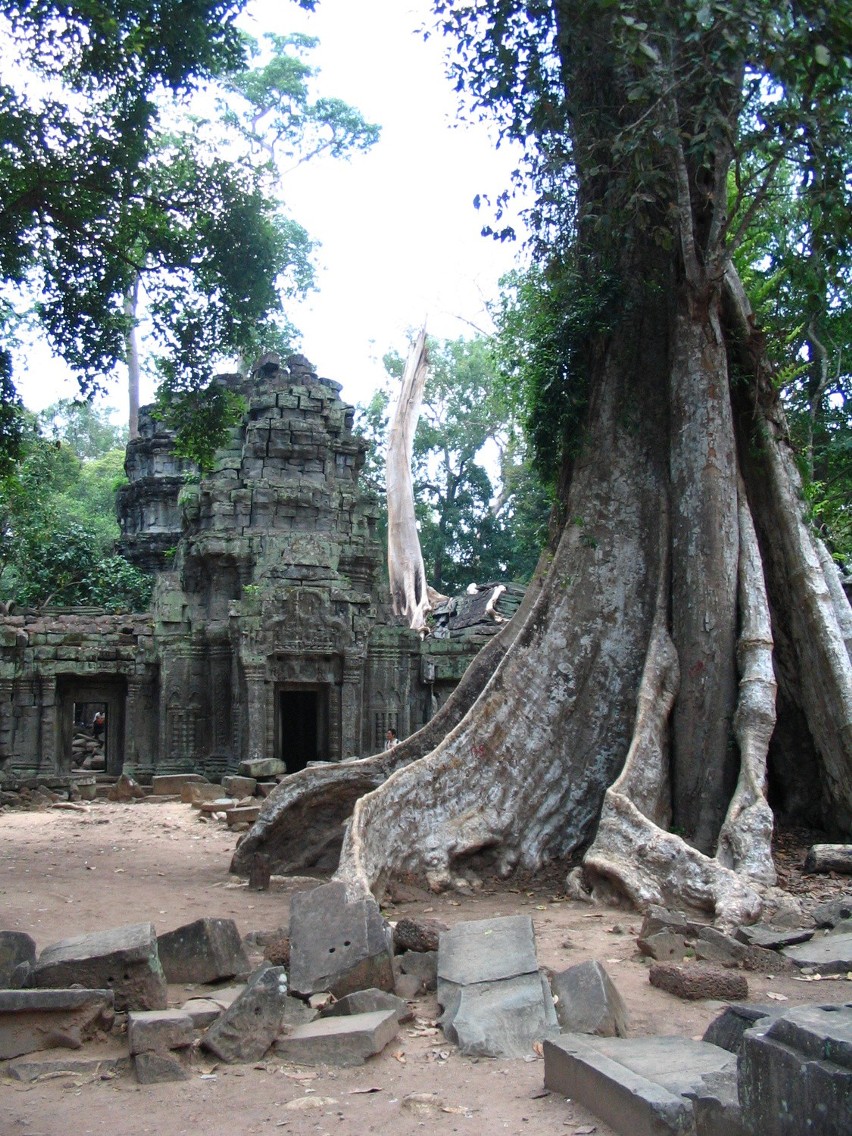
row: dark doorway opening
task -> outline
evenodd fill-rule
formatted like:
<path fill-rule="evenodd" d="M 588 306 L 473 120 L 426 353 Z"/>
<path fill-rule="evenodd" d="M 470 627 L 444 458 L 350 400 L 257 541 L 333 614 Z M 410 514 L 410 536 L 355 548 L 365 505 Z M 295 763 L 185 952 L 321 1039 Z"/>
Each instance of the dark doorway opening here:
<path fill-rule="evenodd" d="M 288 774 L 304 769 L 308 762 L 320 759 L 324 732 L 323 727 L 324 700 L 320 689 L 302 689 L 283 689 L 279 694 L 279 732 L 281 760 L 285 762 Z"/>
<path fill-rule="evenodd" d="M 124 760 L 124 739 L 126 692 L 126 679 L 116 676 L 63 676 L 57 678 L 57 769 L 60 773 L 75 770 L 118 776 L 121 772 Z"/>

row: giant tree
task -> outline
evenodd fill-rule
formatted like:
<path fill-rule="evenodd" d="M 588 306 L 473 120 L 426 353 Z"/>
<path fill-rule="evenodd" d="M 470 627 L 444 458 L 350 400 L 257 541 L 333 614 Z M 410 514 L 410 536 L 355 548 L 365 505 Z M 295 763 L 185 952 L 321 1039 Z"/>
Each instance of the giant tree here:
<path fill-rule="evenodd" d="M 483 867 L 507 874 L 586 850 L 577 886 L 623 893 L 635 903 L 672 902 L 704 908 L 723 922 L 755 918 L 774 879 L 767 772 L 776 809 L 846 835 L 852 832 L 852 617 L 834 565 L 808 526 L 782 408 L 764 344 L 730 257 L 783 160 L 800 157 L 806 133 L 819 128 L 827 150 L 841 141 L 816 108 L 841 96 L 850 74 L 852 19 L 847 5 L 749 0 L 497 0 L 468 3 L 439 0 L 435 10 L 458 41 L 457 81 L 481 110 L 498 113 L 504 131 L 527 141 L 537 182 L 540 254 L 549 273 L 584 299 L 543 394 L 555 416 L 571 389 L 583 385 L 582 413 L 563 416 L 557 454 L 563 525 L 520 614 L 474 664 L 438 718 L 394 751 L 338 770 L 308 770 L 287 780 L 236 854 L 234 868 L 242 871 L 261 845 L 280 863 L 293 862 L 311 802 L 353 806 L 337 874 L 352 886 L 379 890 L 393 874 L 418 873 L 436 888 L 460 884 Z M 765 159 L 748 177 L 742 158 L 759 144 Z M 727 206 L 731 170 L 742 200 Z"/>

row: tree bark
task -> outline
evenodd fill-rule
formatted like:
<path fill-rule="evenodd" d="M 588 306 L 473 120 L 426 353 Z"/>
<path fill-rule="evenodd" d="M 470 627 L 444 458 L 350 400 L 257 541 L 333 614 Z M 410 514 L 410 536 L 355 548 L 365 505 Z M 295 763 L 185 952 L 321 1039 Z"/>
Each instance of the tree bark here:
<path fill-rule="evenodd" d="M 614 262 L 623 290 L 616 319 L 583 346 L 590 395 L 582 447 L 565 467 L 560 506 L 565 521 L 554 552 L 540 566 L 541 584 L 428 732 L 422 731 L 391 767 L 366 758 L 358 796 L 350 772 L 323 771 L 329 795 L 348 785 L 350 815 L 336 875 L 352 890 L 381 891 L 395 875 L 419 875 L 435 889 L 472 886 L 484 870 L 506 875 L 585 852 L 583 867 L 569 877 L 570 888 L 621 896 L 640 907 L 659 902 L 701 910 L 725 925 L 756 919 L 774 882 L 767 787 L 841 837 L 852 833 L 852 611 L 826 552 L 808 527 L 778 397 L 764 365 L 762 340 L 723 243 L 727 146 L 736 133 L 736 103 L 741 60 L 727 58 L 712 130 L 705 130 L 704 85 L 686 69 L 683 91 L 668 73 L 663 120 L 649 143 L 670 156 L 669 176 L 652 181 L 659 199 L 636 220 L 624 213 L 618 241 L 600 235 L 610 220 L 628 116 L 646 117 L 658 107 L 628 98 L 633 64 L 616 65 L 613 6 L 555 0 L 581 220 L 577 239 L 591 263 Z M 296 840 L 303 820 L 297 791 L 274 825 Z M 795 777 L 806 756 L 814 785 L 803 798 Z M 657 42 L 663 43 L 673 9 L 662 6 Z M 724 53 L 715 41 L 695 72 Z M 676 95 L 688 101 L 674 114 L 665 109 Z"/>

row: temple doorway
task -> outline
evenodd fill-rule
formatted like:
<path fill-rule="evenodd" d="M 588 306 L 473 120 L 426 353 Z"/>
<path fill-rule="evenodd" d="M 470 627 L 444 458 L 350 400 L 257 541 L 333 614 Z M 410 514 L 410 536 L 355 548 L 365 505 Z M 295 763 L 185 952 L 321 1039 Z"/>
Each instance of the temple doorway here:
<path fill-rule="evenodd" d="M 64 773 L 73 770 L 119 776 L 124 762 L 124 728 L 126 693 L 126 679 L 110 676 L 102 678 L 85 678 L 74 676 L 60 676 L 57 680 L 57 770 Z"/>
<path fill-rule="evenodd" d="M 310 761 L 327 759 L 327 720 L 328 708 L 327 687 L 318 685 L 287 686 L 279 690 L 278 703 L 278 750 L 280 758 L 286 765 L 288 773 L 294 773 L 304 768 Z"/>

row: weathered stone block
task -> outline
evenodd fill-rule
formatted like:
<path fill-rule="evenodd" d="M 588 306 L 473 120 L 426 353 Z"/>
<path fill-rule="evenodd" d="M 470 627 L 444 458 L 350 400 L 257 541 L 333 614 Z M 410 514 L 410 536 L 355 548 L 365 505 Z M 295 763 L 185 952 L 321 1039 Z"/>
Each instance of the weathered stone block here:
<path fill-rule="evenodd" d="M 742 1039 L 745 1032 L 758 1022 L 767 1017 L 774 1017 L 782 1012 L 779 1007 L 759 1004 L 733 1004 L 725 1009 L 706 1029 L 702 1040 L 718 1046 L 734 1054 L 739 1054 L 742 1046 Z"/>
<path fill-rule="evenodd" d="M 238 800 L 246 797 L 252 797 L 255 793 L 257 786 L 257 781 L 254 777 L 232 776 L 226 776 L 222 778 L 222 787 L 225 793 L 238 799 Z"/>
<path fill-rule="evenodd" d="M 441 935 L 438 956 L 437 998 L 444 1011 L 440 1022 L 448 1038 L 458 1044 L 465 1054 L 486 1056 L 522 1056 L 530 1052 L 534 1043 L 558 1029 L 549 986 L 538 970 L 532 922 L 528 916 L 513 916 L 458 924 Z"/>
<path fill-rule="evenodd" d="M 852 874 L 852 844 L 821 844 L 812 846 L 807 853 L 804 865 L 804 872 L 819 873 L 834 872 L 842 874 Z"/>
<path fill-rule="evenodd" d="M 744 976 L 739 972 L 700 964 L 689 964 L 679 965 L 659 963 L 652 966 L 649 973 L 649 979 L 652 985 L 687 1000 L 717 999 L 739 1001 L 748 997 L 748 985 Z"/>
<path fill-rule="evenodd" d="M 250 968 L 236 924 L 232 919 L 203 918 L 159 936 L 157 941 L 160 961 L 167 981 L 173 983 L 209 983 L 236 976 L 246 976 Z"/>
<path fill-rule="evenodd" d="M 799 1136 L 803 1133 L 840 1134 L 852 1133 L 852 1002 L 844 1005 L 796 1007 L 759 1023 L 744 1034 L 739 1067 L 739 1093 L 746 1130 L 754 1136 Z"/>
<path fill-rule="evenodd" d="M 223 1007 L 213 999 L 207 998 L 193 998 L 187 1000 L 181 1007 L 182 1012 L 190 1017 L 194 1029 L 204 1029 L 211 1025 L 223 1012 Z"/>
<path fill-rule="evenodd" d="M 545 1086 L 581 1103 L 623 1136 L 690 1136 L 695 1131 L 693 1105 L 686 1095 L 701 1086 L 706 1075 L 736 1067 L 736 1058 L 715 1046 L 680 1037 L 654 1037 L 638 1039 L 601 1038 L 575 1034 L 568 1034 L 544 1042 Z"/>
<path fill-rule="evenodd" d="M 169 1050 L 184 1048 L 192 1044 L 194 1037 L 194 1028 L 192 1018 L 182 1010 L 157 1010 L 155 1011 L 135 1011 L 128 1014 L 127 1033 L 129 1048 L 132 1055 L 148 1052 L 163 1052 Z"/>
<path fill-rule="evenodd" d="M 274 758 L 259 758 L 240 762 L 238 773 L 242 776 L 258 780 L 287 773 L 287 767 L 284 762 Z"/>
<path fill-rule="evenodd" d="M 380 1012 L 394 1012 L 399 1023 L 411 1020 L 413 1015 L 406 1002 L 394 994 L 379 989 L 368 989 L 351 993 L 338 1000 L 331 1003 L 320 1012 L 320 1017 L 335 1017 Z"/>
<path fill-rule="evenodd" d="M 242 992 L 208 1030 L 202 1039 L 201 1045 L 227 1063 L 238 1063 L 259 1060 L 269 1048 L 281 1029 L 288 991 L 286 973 L 283 968 L 269 967 L 256 972 Z"/>
<path fill-rule="evenodd" d="M 736 932 L 736 938 L 747 944 L 763 948 L 767 950 L 778 951 L 783 947 L 795 945 L 809 941 L 814 936 L 814 930 L 810 928 L 785 928 L 777 927 L 766 924 L 756 924 L 738 928 Z"/>
<path fill-rule="evenodd" d="M 438 951 L 417 951 L 409 950 L 402 954 L 395 956 L 394 964 L 399 974 L 416 976 L 420 982 L 423 990 L 432 991 L 437 989 L 438 966 Z"/>
<path fill-rule="evenodd" d="M 538 971 L 532 922 L 529 916 L 512 916 L 460 923 L 443 934 L 440 939 L 438 977 L 460 985 L 498 980 Z"/>
<path fill-rule="evenodd" d="M 314 889 L 295 893 L 290 906 L 291 986 L 295 992 L 305 995 L 329 989 L 337 998 L 356 990 L 374 987 L 392 991 L 394 982 L 389 931 L 374 900 L 370 898 L 347 899 L 345 885 L 333 882 Z"/>
<path fill-rule="evenodd" d="M 684 957 L 687 947 L 686 940 L 682 934 L 666 931 L 659 931 L 646 937 L 640 937 L 637 941 L 637 945 L 641 953 L 658 961 L 681 961 Z"/>
<path fill-rule="evenodd" d="M 203 781 L 185 783 L 180 790 L 182 802 L 197 806 L 207 801 L 213 800 L 222 796 L 222 786 Z"/>
<path fill-rule="evenodd" d="M 445 924 L 433 919 L 424 919 L 416 920 L 404 918 L 398 921 L 393 931 L 393 938 L 395 950 L 399 955 L 406 951 L 423 952 L 438 952 L 440 934 L 449 929 Z"/>
<path fill-rule="evenodd" d="M 166 1007 L 167 987 L 157 950 L 157 941 L 153 923 L 143 923 L 116 928 L 64 940 L 45 948 L 40 955 L 33 970 L 33 984 L 38 988 L 81 986 L 91 989 L 111 989 L 114 993 L 116 1010 L 145 1009 L 162 1009 Z"/>
<path fill-rule="evenodd" d="M 17 970 L 19 974 L 28 973 L 36 959 L 36 943 L 27 933 L 8 930 L 0 932 L 0 988 L 13 988 L 13 976 Z M 19 970 L 22 964 L 28 964 L 29 969 Z"/>
<path fill-rule="evenodd" d="M 0 1059 L 9 1059 L 20 1055 L 57 1047 L 76 1049 L 99 1032 L 111 1029 L 114 1018 L 114 999 L 112 990 L 51 989 L 47 990 L 0 990 Z"/>
<path fill-rule="evenodd" d="M 813 969 L 824 975 L 833 974 L 845 974 L 852 971 L 852 920 L 843 920 L 831 931 L 818 933 L 808 942 L 798 945 L 784 948 L 782 954 L 792 961 L 797 967 Z"/>
<path fill-rule="evenodd" d="M 156 795 L 166 795 L 181 794 L 185 785 L 194 784 L 208 784 L 207 779 L 200 774 L 188 773 L 181 774 L 166 774 L 153 776 L 151 784 L 151 792 Z"/>
<path fill-rule="evenodd" d="M 176 1053 L 148 1052 L 142 1052 L 134 1056 L 134 1067 L 137 1079 L 140 1084 L 152 1084 L 176 1081 L 183 1081 L 189 1079 L 189 1073 L 185 1063 Z"/>
<path fill-rule="evenodd" d="M 818 928 L 833 928 L 839 923 L 846 919 L 852 918 L 852 895 L 845 895 L 822 903 L 813 911 L 813 920 Z"/>
<path fill-rule="evenodd" d="M 556 998 L 556 1015 L 562 1029 L 567 1032 L 595 1034 L 601 1036 L 626 1036 L 629 1028 L 629 1017 L 626 1005 L 605 969 L 599 962 L 590 960 L 555 975 L 551 981 L 551 987 Z"/>
<path fill-rule="evenodd" d="M 277 1039 L 274 1046 L 275 1056 L 300 1064 L 326 1064 L 345 1067 L 363 1064 L 369 1057 L 381 1051 L 397 1034 L 398 1022 L 395 1010 L 383 1010 L 375 1012 L 324 1018 L 295 1028 L 288 1036 Z"/>

